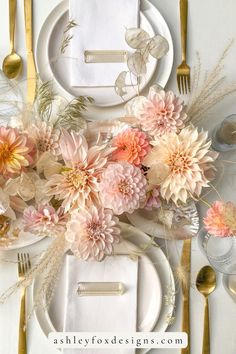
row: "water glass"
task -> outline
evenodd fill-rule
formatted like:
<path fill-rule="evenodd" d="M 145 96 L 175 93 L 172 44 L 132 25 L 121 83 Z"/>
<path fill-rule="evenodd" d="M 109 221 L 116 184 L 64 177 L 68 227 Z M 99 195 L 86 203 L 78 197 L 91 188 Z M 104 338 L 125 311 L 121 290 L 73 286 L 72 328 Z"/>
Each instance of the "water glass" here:
<path fill-rule="evenodd" d="M 228 275 L 236 274 L 236 237 L 219 237 L 210 235 L 204 228 L 199 232 L 198 238 L 198 242 L 199 246 L 202 251 L 206 256 L 212 266 L 215 270 Z"/>

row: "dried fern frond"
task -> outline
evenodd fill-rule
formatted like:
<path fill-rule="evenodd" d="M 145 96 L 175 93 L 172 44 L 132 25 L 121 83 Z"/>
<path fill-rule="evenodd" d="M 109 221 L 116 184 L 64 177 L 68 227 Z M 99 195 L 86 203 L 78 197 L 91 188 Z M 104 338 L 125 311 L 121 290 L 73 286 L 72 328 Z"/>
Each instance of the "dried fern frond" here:
<path fill-rule="evenodd" d="M 77 26 L 76 22 L 74 20 L 70 20 L 67 24 L 64 31 L 63 32 L 63 39 L 62 43 L 60 47 L 60 53 L 63 54 L 65 53 L 66 49 L 69 45 L 70 42 L 73 37 L 73 35 L 67 33 L 71 30 L 71 29 Z"/>
<path fill-rule="evenodd" d="M 229 85 L 225 84 L 225 77 L 223 73 L 225 59 L 234 41 L 231 41 L 222 54 L 214 68 L 210 72 L 206 72 L 205 75 L 202 75 L 201 68 L 201 62 L 199 54 L 197 52 L 197 63 L 195 67 L 193 76 L 191 93 L 190 98 L 187 109 L 187 113 L 190 121 L 194 124 L 199 123 L 203 118 L 204 114 L 230 94 L 236 93 L 236 84 Z"/>
<path fill-rule="evenodd" d="M 37 95 L 37 105 L 38 113 L 41 119 L 44 120 L 49 120 L 51 113 L 52 108 L 52 104 L 55 98 L 51 81 L 49 81 L 42 83 L 43 82 L 38 82 Z"/>
<path fill-rule="evenodd" d="M 79 96 L 81 97 L 75 99 L 68 104 L 65 108 L 64 111 L 59 114 L 54 124 L 55 127 L 69 129 L 77 131 L 86 128 L 86 121 L 82 116 L 82 112 L 86 111 L 88 103 L 92 103 L 93 99 L 90 97 Z"/>

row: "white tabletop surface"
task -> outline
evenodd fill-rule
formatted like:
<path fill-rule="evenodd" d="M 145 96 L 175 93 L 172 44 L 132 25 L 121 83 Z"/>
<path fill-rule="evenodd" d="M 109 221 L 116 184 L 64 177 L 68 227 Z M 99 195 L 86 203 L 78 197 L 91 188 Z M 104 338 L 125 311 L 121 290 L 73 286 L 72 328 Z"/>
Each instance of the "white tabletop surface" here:
<path fill-rule="evenodd" d="M 227 44 L 236 34 L 236 26 L 235 22 L 236 6 L 235 0 L 207 0 L 203 1 L 195 0 L 189 0 L 189 64 L 193 65 L 196 58 L 196 51 L 199 51 L 202 59 L 202 65 L 203 69 L 209 69 L 214 65 Z M 211 354 L 235 354 L 236 350 L 236 305 L 223 288 L 221 281 L 221 276 L 218 276 L 218 283 L 216 291 L 210 296 Z M 198 249 L 195 239 L 192 248 L 192 277 L 191 300 L 191 354 L 201 354 L 204 299 L 197 291 L 194 285 L 197 271 L 208 262 Z M 16 294 L 0 307 L 0 354 L 17 354 L 19 303 L 19 294 Z M 175 56 L 174 69 L 179 62 L 180 45 L 178 0 L 151 0 L 164 16 L 172 32 L 175 50 Z M 28 354 L 53 354 L 59 353 L 50 346 L 34 317 L 29 323 L 28 336 Z M 236 113 L 236 103 L 235 96 L 227 99 L 206 116 L 206 121 L 202 124 L 206 127 L 211 127 L 224 117 L 232 113 Z M 37 38 L 42 24 L 51 10 L 58 4 L 61 0 L 34 0 L 35 42 Z M 9 50 L 8 23 L 8 1 L 0 0 L 0 31 L 1 35 L 0 48 L 0 63 Z M 4 291 L 17 280 L 17 266 L 12 263 L 0 262 L 0 292 Z M 24 27 L 23 12 L 23 1 L 18 1 L 17 31 L 16 40 L 18 53 L 25 59 Z M 236 45 L 235 43 L 225 63 L 225 71 L 228 82 L 236 82 L 235 60 L 236 56 Z M 176 320 L 169 330 L 174 331 L 181 331 L 181 293 L 178 293 L 176 304 Z M 47 245 L 48 241 L 46 239 L 28 249 L 32 255 L 39 254 Z M 180 249 L 177 253 L 174 245 L 169 243 L 171 265 L 176 265 L 179 260 Z M 175 69 L 172 74 L 167 87 L 177 91 L 176 84 Z M 236 195 L 232 197 L 232 191 L 223 186 L 220 192 L 224 193 L 225 198 L 233 198 L 236 202 Z M 8 255 L 0 253 L 0 258 L 16 260 L 16 252 L 12 251 Z M 167 353 L 167 350 L 153 350 L 152 353 Z M 173 349 L 171 353 L 176 354 L 181 351 Z M 226 177 L 224 186 L 228 185 Z M 176 247 L 181 248 L 181 242 Z"/>

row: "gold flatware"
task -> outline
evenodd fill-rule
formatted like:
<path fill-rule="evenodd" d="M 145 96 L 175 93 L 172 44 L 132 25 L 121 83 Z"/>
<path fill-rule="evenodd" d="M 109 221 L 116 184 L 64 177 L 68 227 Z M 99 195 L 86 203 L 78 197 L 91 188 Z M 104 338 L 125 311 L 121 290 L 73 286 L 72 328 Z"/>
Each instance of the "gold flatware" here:
<path fill-rule="evenodd" d="M 24 0 L 25 22 L 26 41 L 27 55 L 27 102 L 33 104 L 34 100 L 35 100 L 36 88 L 36 81 L 37 79 L 36 70 L 33 51 L 33 20 L 32 13 L 33 15 L 32 8 L 32 0 Z"/>
<path fill-rule="evenodd" d="M 180 92 L 181 93 L 185 93 L 190 92 L 190 68 L 187 64 L 186 62 L 187 48 L 187 31 L 188 9 L 188 0 L 180 0 L 180 11 L 181 33 L 181 43 L 182 61 L 181 65 L 177 68 L 177 78 L 178 88 Z"/>
<path fill-rule="evenodd" d="M 26 289 L 27 288 L 23 287 L 21 292 L 20 311 L 19 333 L 18 348 L 18 354 L 27 354 L 27 350 L 26 331 Z M 18 274 L 19 280 L 23 280 L 25 277 L 26 273 L 30 270 L 31 266 L 29 254 L 22 253 L 18 253 Z"/>
<path fill-rule="evenodd" d="M 210 338 L 209 317 L 209 311 L 208 296 L 215 290 L 216 286 L 216 276 L 215 272 L 212 267 L 208 266 L 205 266 L 199 271 L 196 282 L 196 286 L 198 290 L 205 298 L 205 307 L 204 324 L 203 341 L 202 354 L 210 354 Z"/>
<path fill-rule="evenodd" d="M 190 283 L 191 261 L 191 239 L 187 239 L 183 241 L 183 246 L 181 260 L 181 267 L 183 268 L 184 274 L 185 275 L 181 285 L 182 285 L 183 303 L 182 329 L 183 332 L 187 333 L 188 337 L 188 345 L 186 348 L 182 348 L 181 350 L 181 354 L 190 354 L 190 305 Z"/>
<path fill-rule="evenodd" d="M 12 79 L 17 77 L 21 74 L 22 70 L 23 64 L 22 58 L 16 53 L 14 45 L 15 33 L 16 8 L 16 0 L 9 0 L 9 18 L 10 40 L 10 50 L 11 50 L 10 54 L 6 56 L 3 62 L 3 71 L 7 78 Z"/>

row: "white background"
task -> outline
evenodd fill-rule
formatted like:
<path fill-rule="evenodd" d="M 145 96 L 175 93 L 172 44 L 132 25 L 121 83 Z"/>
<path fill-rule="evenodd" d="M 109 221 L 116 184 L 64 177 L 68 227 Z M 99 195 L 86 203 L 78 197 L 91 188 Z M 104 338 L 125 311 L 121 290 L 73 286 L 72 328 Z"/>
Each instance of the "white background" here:
<path fill-rule="evenodd" d="M 236 0 L 189 0 L 189 36 L 188 40 L 189 46 L 189 63 L 192 67 L 196 59 L 196 51 L 200 52 L 203 69 L 210 69 L 216 62 L 223 50 L 231 39 L 235 38 L 236 30 L 235 16 L 236 12 Z M 218 276 L 218 283 L 216 291 L 210 296 L 211 354 L 235 354 L 236 350 L 236 305 L 224 290 L 220 276 Z M 191 300 L 191 354 L 201 353 L 203 322 L 203 311 L 204 301 L 202 296 L 197 291 L 194 284 L 198 270 L 207 263 L 205 258 L 200 252 L 195 240 L 192 249 L 192 277 Z M 17 293 L 3 305 L 0 305 L 0 354 L 17 354 L 19 302 L 19 297 Z M 179 22 L 179 9 L 178 0 L 151 0 L 157 7 L 166 19 L 172 33 L 175 49 L 174 70 L 179 63 L 180 45 Z M 58 353 L 49 344 L 34 317 L 29 324 L 28 335 L 28 354 L 51 354 Z M 236 101 L 235 96 L 227 99 L 207 115 L 203 125 L 207 127 L 212 127 L 224 117 L 232 113 L 236 113 Z M 34 0 L 34 16 L 35 44 L 42 24 L 51 10 L 61 1 L 58 0 Z M 8 0 L 0 0 L 0 31 L 1 35 L 0 46 L 0 63 L 9 51 L 8 22 Z M 0 293 L 17 280 L 17 268 L 15 264 L 0 262 Z M 24 25 L 23 14 L 23 0 L 18 1 L 16 46 L 19 53 L 25 60 Z M 236 44 L 234 44 L 226 61 L 225 72 L 227 76 L 227 83 L 236 82 Z M 181 331 L 181 294 L 177 294 L 176 319 L 170 330 Z M 30 249 L 31 254 L 37 254 L 46 247 L 48 240 L 44 240 Z M 167 87 L 177 91 L 175 69 L 173 72 Z M 170 245 L 172 252 L 171 260 L 173 267 L 178 260 L 179 253 L 174 251 L 174 245 Z M 231 190 L 224 189 L 224 198 L 236 199 Z M 169 353 L 169 350 L 153 350 L 152 353 Z M 7 259 L 15 259 L 15 252 L 10 252 Z M 181 351 L 172 349 L 171 353 L 176 354 Z M 227 177 L 223 183 L 227 186 Z M 7 258 L 2 253 L 0 258 Z"/>

